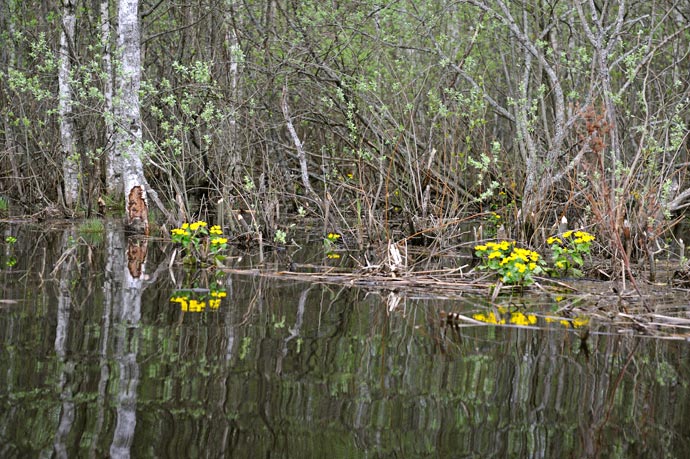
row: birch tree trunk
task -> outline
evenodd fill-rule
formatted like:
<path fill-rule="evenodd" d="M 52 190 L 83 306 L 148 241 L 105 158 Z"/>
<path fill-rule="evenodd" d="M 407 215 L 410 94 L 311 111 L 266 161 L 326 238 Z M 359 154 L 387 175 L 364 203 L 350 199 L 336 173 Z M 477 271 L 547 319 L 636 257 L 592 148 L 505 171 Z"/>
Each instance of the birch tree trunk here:
<path fill-rule="evenodd" d="M 122 194 L 121 166 L 118 165 L 115 159 L 114 148 L 110 148 L 113 135 L 113 90 L 112 77 L 113 73 L 111 55 L 111 44 L 109 0 L 101 0 L 100 5 L 100 21 L 102 56 L 102 62 L 104 74 L 108 76 L 104 82 L 104 87 L 105 113 L 104 118 L 107 143 L 104 147 L 107 153 L 106 160 L 106 183 L 108 195 L 117 196 Z"/>
<path fill-rule="evenodd" d="M 120 67 L 116 73 L 116 82 L 118 93 L 115 115 L 117 126 L 114 137 L 114 149 L 112 158 L 115 166 L 119 166 L 122 178 L 126 211 L 125 224 L 131 230 L 148 234 L 148 187 L 145 181 L 141 156 L 142 150 L 142 127 L 139 103 L 139 94 L 141 74 L 140 41 L 140 31 L 138 5 L 138 0 L 118 0 L 118 19 L 117 42 L 121 60 Z"/>
<path fill-rule="evenodd" d="M 64 194 L 65 203 L 68 208 L 73 209 L 78 200 L 79 190 L 79 175 L 80 171 L 79 154 L 75 151 L 74 130 L 74 123 L 72 117 L 72 88 L 70 79 L 71 67 L 71 55 L 70 48 L 73 43 L 76 19 L 74 0 L 62 0 L 62 31 L 60 41 L 60 51 L 58 76 L 59 82 L 59 105 L 58 109 L 60 124 L 60 135 L 61 139 Z"/>

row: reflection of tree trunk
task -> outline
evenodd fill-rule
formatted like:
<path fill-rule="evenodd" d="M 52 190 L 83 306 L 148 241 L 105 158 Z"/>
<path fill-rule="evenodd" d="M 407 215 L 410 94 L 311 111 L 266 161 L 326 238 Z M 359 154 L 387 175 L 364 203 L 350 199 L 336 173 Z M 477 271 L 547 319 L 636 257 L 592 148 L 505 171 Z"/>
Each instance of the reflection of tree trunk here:
<path fill-rule="evenodd" d="M 74 371 L 74 363 L 66 359 L 69 324 L 71 308 L 71 288 L 74 275 L 74 258 L 71 254 L 64 261 L 61 267 L 59 286 L 56 334 L 54 348 L 59 361 L 62 365 L 62 371 L 59 385 L 62 404 L 58 426 L 54 441 L 54 456 L 60 458 L 68 458 L 65 442 L 72 428 L 75 416 L 75 406 L 71 386 L 72 375 Z M 62 242 L 63 254 L 68 248 L 69 240 L 74 237 L 74 230 L 64 232 Z"/>
<path fill-rule="evenodd" d="M 276 374 L 282 374 L 282 362 L 288 351 L 288 343 L 295 338 L 299 336 L 300 333 L 308 295 L 312 288 L 311 286 L 303 290 L 298 301 L 297 316 L 294 327 L 290 329 L 290 335 L 284 338 L 282 352 L 277 356 L 276 367 Z"/>
<path fill-rule="evenodd" d="M 137 389 L 139 381 L 139 366 L 137 360 L 139 333 L 138 325 L 141 317 L 141 302 L 145 269 L 146 245 L 140 246 L 134 239 L 130 239 L 127 249 L 128 261 L 125 265 L 125 248 L 116 242 L 124 240 L 117 238 L 114 231 L 109 237 L 109 241 L 113 241 L 109 255 L 109 263 L 115 276 L 123 276 L 121 288 L 113 292 L 112 299 L 113 304 L 112 313 L 113 322 L 122 325 L 116 328 L 117 332 L 114 342 L 114 360 L 118 363 L 119 375 L 117 406 L 117 418 L 110 453 L 114 457 L 130 457 L 130 450 L 136 426 Z M 130 269 L 138 276 L 133 276 Z M 130 255 L 134 255 L 132 259 L 128 259 Z"/>
<path fill-rule="evenodd" d="M 123 252 L 122 232 L 117 230 L 113 222 L 109 221 L 106 225 L 106 260 L 103 290 L 103 311 L 101 327 L 101 336 L 99 348 L 99 355 L 100 377 L 98 387 L 96 423 L 94 429 L 93 440 L 89 453 L 89 457 L 96 457 L 96 450 L 104 421 L 105 413 L 106 392 L 110 376 L 110 368 L 107 353 L 111 324 L 111 315 L 113 304 L 113 291 L 120 291 L 118 274 L 114 270 L 115 260 L 117 251 Z"/>

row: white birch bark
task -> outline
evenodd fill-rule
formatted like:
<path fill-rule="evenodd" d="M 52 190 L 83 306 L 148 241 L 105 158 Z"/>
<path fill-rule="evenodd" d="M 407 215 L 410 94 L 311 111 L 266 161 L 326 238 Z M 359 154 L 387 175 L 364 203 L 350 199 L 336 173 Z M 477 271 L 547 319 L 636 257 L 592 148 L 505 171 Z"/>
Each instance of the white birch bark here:
<path fill-rule="evenodd" d="M 106 160 L 106 185 L 108 194 L 112 196 L 120 196 L 122 193 L 121 166 L 117 164 L 113 149 L 111 143 L 113 135 L 113 87 L 112 78 L 113 72 L 111 54 L 111 28 L 110 19 L 109 0 L 101 0 L 100 5 L 100 24 L 102 55 L 102 62 L 104 74 L 107 76 L 103 84 L 103 88 L 105 104 L 105 114 L 104 119 L 107 143 L 104 148 L 107 153 Z"/>
<path fill-rule="evenodd" d="M 138 386 L 140 378 L 140 367 L 137 361 L 140 335 L 138 328 L 141 318 L 141 309 L 145 268 L 142 263 L 141 274 L 137 277 L 133 277 L 128 268 L 127 257 L 129 251 L 122 231 L 110 228 L 114 231 L 108 235 L 108 267 L 113 281 L 110 286 L 110 299 L 112 304 L 111 317 L 113 324 L 113 359 L 117 363 L 119 378 L 117 382 L 116 413 L 116 420 L 109 452 L 111 457 L 126 458 L 131 457 L 131 449 L 137 424 L 137 406 Z"/>
<path fill-rule="evenodd" d="M 79 177 L 80 169 L 79 156 L 75 149 L 74 132 L 74 125 L 72 117 L 72 90 L 70 72 L 71 72 L 70 47 L 73 42 L 76 20 L 74 0 L 62 0 L 62 31 L 60 41 L 60 48 L 58 78 L 59 82 L 59 105 L 58 109 L 60 124 L 60 131 L 62 151 L 63 156 L 62 161 L 64 193 L 65 204 L 70 209 L 74 207 L 78 200 L 79 190 Z"/>
<path fill-rule="evenodd" d="M 141 156 L 142 152 L 142 127 L 139 102 L 141 71 L 140 35 L 138 0 L 118 0 L 118 8 L 117 44 L 120 57 L 120 67 L 116 73 L 117 91 L 117 102 L 114 108 L 116 117 L 117 126 L 114 137 L 114 150 L 113 154 L 114 164 L 120 166 L 125 200 L 127 226 L 148 232 L 147 215 L 148 211 L 147 188 L 145 181 Z M 135 195 L 139 197 L 146 211 L 144 216 L 139 208 L 132 212 L 132 199 Z"/>

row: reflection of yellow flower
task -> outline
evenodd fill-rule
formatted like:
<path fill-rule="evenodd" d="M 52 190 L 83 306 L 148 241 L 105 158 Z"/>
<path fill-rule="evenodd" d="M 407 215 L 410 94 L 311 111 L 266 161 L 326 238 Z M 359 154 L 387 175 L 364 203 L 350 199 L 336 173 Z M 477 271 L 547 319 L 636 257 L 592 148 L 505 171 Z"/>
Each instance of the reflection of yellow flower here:
<path fill-rule="evenodd" d="M 180 296 L 175 296 L 169 299 L 171 300 L 169 301 L 179 303 L 182 310 L 185 311 L 188 309 L 187 298 Z"/>
<path fill-rule="evenodd" d="M 217 298 L 223 298 L 227 296 L 227 293 L 224 291 L 219 291 L 213 290 L 215 291 L 211 291 L 211 296 Z"/>
<path fill-rule="evenodd" d="M 505 319 L 497 319 L 495 313 L 491 312 L 486 314 L 478 313 L 472 316 L 474 319 L 485 323 L 497 325 L 500 324 L 505 324 Z"/>
<path fill-rule="evenodd" d="M 218 309 L 220 305 L 221 300 L 219 299 L 210 299 L 209 302 L 209 307 L 212 309 Z"/>
<path fill-rule="evenodd" d="M 535 315 L 531 314 L 526 315 L 526 314 L 519 312 L 515 312 L 511 314 L 510 321 L 511 324 L 522 326 L 527 326 L 536 324 L 537 318 Z"/>
<path fill-rule="evenodd" d="M 215 225 L 210 228 L 210 234 L 213 235 L 222 235 L 222 231 L 220 227 L 221 226 Z"/>
<path fill-rule="evenodd" d="M 327 256 L 330 259 L 337 259 L 341 258 L 341 255 L 338 253 L 330 252 L 332 253 L 328 253 Z"/>
<path fill-rule="evenodd" d="M 574 328 L 580 328 L 588 325 L 589 323 L 589 318 L 585 317 L 577 317 L 573 319 L 572 324 Z"/>
<path fill-rule="evenodd" d="M 206 302 L 202 301 L 198 301 L 192 298 L 189 302 L 189 312 L 201 312 L 205 309 L 206 305 Z"/>

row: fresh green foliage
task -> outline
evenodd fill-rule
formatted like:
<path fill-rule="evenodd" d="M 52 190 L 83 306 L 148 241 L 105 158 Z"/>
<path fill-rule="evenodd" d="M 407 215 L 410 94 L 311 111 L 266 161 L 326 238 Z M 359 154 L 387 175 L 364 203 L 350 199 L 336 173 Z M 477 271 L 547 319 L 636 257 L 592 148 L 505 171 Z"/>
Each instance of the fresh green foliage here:
<path fill-rule="evenodd" d="M 547 243 L 550 247 L 554 267 L 556 272 L 565 275 L 571 274 L 577 277 L 581 277 L 583 272 L 579 269 L 584 265 L 584 255 L 590 254 L 591 245 L 595 238 L 592 234 L 584 231 L 567 231 L 559 236 L 552 236 L 547 239 Z"/>
<path fill-rule="evenodd" d="M 275 242 L 279 244 L 286 244 L 286 239 L 287 235 L 286 232 L 280 229 L 275 230 L 274 241 Z"/>
<path fill-rule="evenodd" d="M 533 276 L 543 272 L 543 262 L 540 255 L 533 251 L 527 249 L 516 247 L 514 242 L 510 241 L 502 241 L 500 242 L 489 242 L 483 245 L 479 245 L 475 246 L 475 253 L 482 261 L 478 268 L 492 271 L 498 274 L 503 284 L 528 286 L 534 282 Z"/>

